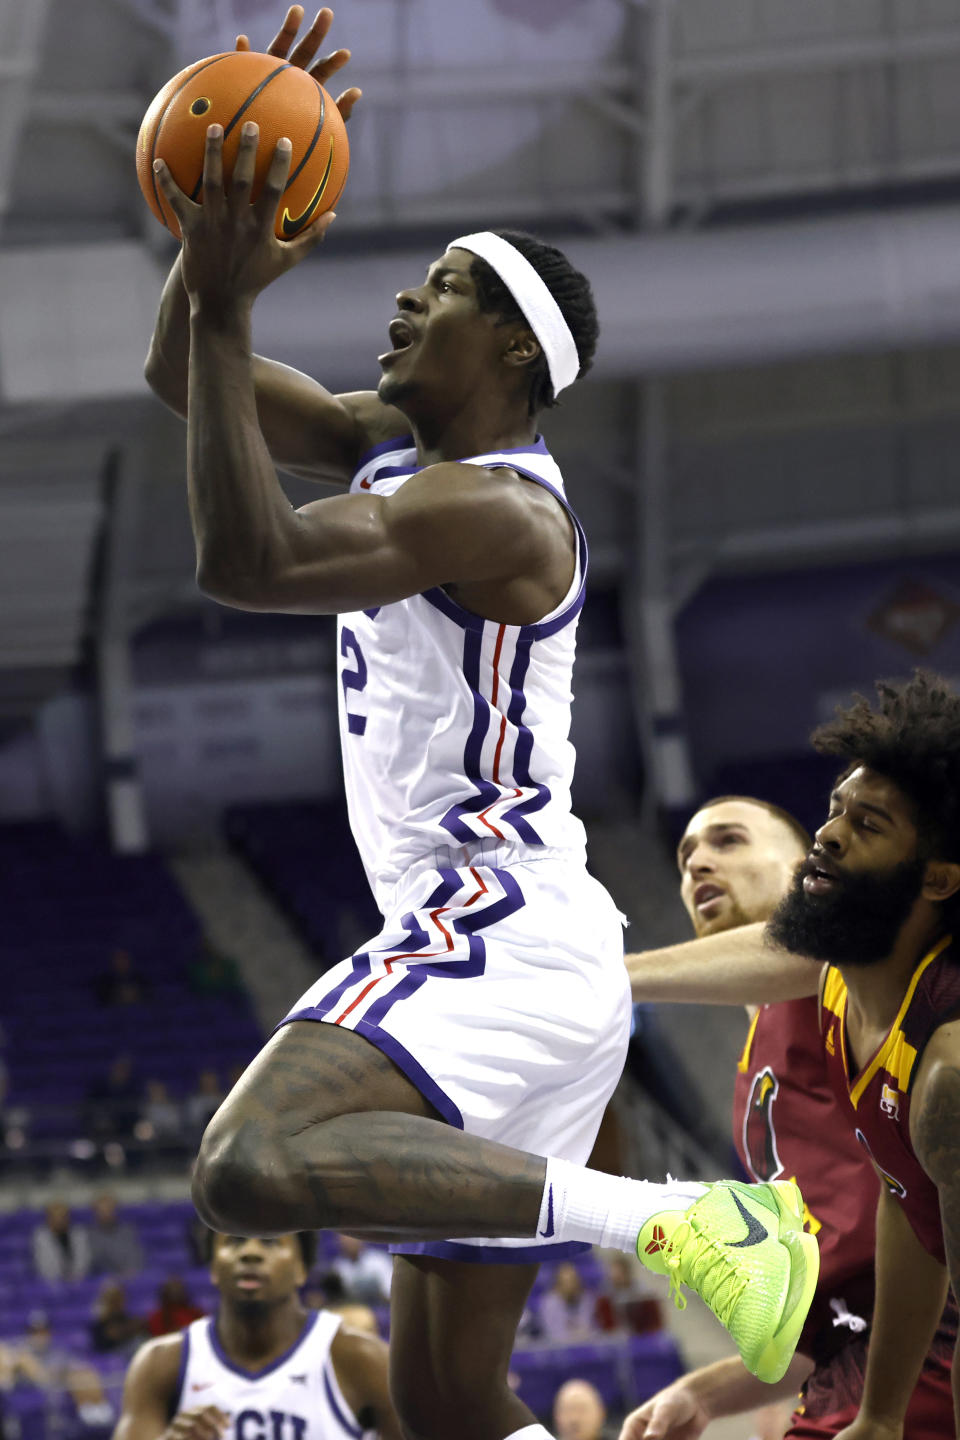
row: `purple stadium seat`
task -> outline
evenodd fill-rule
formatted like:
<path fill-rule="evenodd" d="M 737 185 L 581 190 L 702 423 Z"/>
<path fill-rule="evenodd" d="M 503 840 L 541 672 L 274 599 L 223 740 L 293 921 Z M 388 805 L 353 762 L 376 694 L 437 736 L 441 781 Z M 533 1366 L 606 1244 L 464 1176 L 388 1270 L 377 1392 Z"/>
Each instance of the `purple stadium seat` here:
<path fill-rule="evenodd" d="M 566 1380 L 574 1378 L 587 1380 L 597 1388 L 609 1410 L 621 1412 L 632 1408 L 683 1373 L 683 1366 L 675 1340 L 668 1332 L 629 1337 L 612 1337 L 587 1344 L 561 1347 L 540 1346 L 516 1349 L 510 1367 L 519 1380 L 518 1395 L 542 1420 L 550 1417 L 555 1393 Z"/>
<path fill-rule="evenodd" d="M 4 917 L 0 964 L 6 979 L 4 1019 L 10 1080 L 7 1104 L 28 1110 L 27 1145 L 18 1153 L 23 1160 L 64 1159 L 68 1142 L 87 1131 L 84 1098 L 118 1053 L 128 1049 L 138 1057 L 140 1081 L 152 1076 L 166 1080 L 174 1097 L 192 1090 L 200 1064 L 214 1063 L 224 1073 L 249 1060 L 262 1044 L 262 1033 L 245 996 L 199 996 L 190 991 L 188 970 L 203 937 L 198 920 L 163 862 L 156 856 L 119 857 L 91 837 L 75 840 L 49 822 L 0 826 L 0 909 Z M 128 948 L 150 991 L 144 1004 L 105 1008 L 98 1003 L 95 985 L 115 948 Z M 47 1002 L 55 990 L 56 1006 Z"/>

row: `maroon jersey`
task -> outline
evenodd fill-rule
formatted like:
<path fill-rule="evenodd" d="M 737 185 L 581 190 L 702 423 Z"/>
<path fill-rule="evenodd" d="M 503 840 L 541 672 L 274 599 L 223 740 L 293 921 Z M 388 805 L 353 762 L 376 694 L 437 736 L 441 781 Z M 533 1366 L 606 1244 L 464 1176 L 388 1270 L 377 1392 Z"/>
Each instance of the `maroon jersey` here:
<path fill-rule="evenodd" d="M 857 1137 L 889 1191 L 899 1201 L 916 1236 L 925 1249 L 943 1264 L 946 1260 L 937 1187 L 926 1174 L 912 1147 L 909 1126 L 911 1092 L 924 1050 L 935 1029 L 960 1013 L 960 958 L 953 954 L 949 936 L 942 939 L 924 958 L 914 972 L 897 1015 L 883 1042 L 862 1069 L 856 1072 L 848 1050 L 846 1032 L 847 990 L 839 970 L 828 970 L 823 989 L 821 1022 L 827 1073 L 838 1101 L 845 1109 Z"/>
<path fill-rule="evenodd" d="M 858 1332 L 842 1316 L 868 1316 L 872 1312 L 875 1221 L 878 1192 L 877 1178 L 831 1090 L 826 1073 L 816 997 L 763 1006 L 755 1014 L 738 1067 L 734 1095 L 734 1139 L 743 1165 L 754 1181 L 785 1179 L 799 1183 L 805 1204 L 805 1227 L 817 1237 L 820 1249 L 820 1277 L 800 1348 L 813 1355 L 815 1335 L 832 1350 Z"/>
<path fill-rule="evenodd" d="M 910 1095 L 924 1047 L 939 1026 L 960 1013 L 960 961 L 952 955 L 948 936 L 918 964 L 890 1031 L 866 1065 L 855 1074 L 846 1045 L 846 987 L 838 970 L 829 969 L 824 983 L 820 1017 L 827 1076 L 857 1138 L 888 1190 L 897 1198 L 922 1245 L 943 1264 L 945 1257 L 938 1193 L 914 1154 L 909 1132 Z M 866 1363 L 866 1335 L 808 1382 L 804 1405 L 787 1434 L 799 1440 L 834 1434 L 855 1417 Z M 951 1293 L 910 1403 L 904 1433 L 912 1440 L 935 1440 L 955 1434 L 950 1370 L 957 1339 L 957 1305 Z M 829 1381 L 825 1392 L 820 1379 Z"/>

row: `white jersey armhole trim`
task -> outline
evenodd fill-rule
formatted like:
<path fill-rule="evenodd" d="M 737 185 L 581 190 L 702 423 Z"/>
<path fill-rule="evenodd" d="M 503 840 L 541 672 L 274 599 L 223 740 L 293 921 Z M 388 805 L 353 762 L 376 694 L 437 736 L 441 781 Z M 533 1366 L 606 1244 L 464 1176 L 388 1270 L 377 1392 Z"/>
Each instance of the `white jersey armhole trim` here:
<path fill-rule="evenodd" d="M 342 1324 L 342 1320 L 331 1338 L 330 1345 L 323 1367 L 323 1377 L 331 1407 L 345 1432 L 356 1440 L 363 1436 L 364 1431 L 351 1407 L 345 1398 L 337 1376 L 332 1353 L 332 1344 Z"/>
<path fill-rule="evenodd" d="M 576 554 L 573 578 L 566 594 L 556 607 L 539 620 L 519 625 L 507 625 L 507 629 L 521 638 L 533 640 L 544 639 L 555 633 L 578 615 L 584 603 L 586 586 L 587 556 L 586 537 L 580 522 L 563 495 L 539 475 L 507 460 L 485 462 L 483 468 L 492 469 L 500 468 L 511 469 L 542 487 L 555 496 L 568 515 L 574 527 L 576 542 Z M 437 586 L 421 593 L 422 597 L 465 629 L 482 630 L 487 624 L 496 626 L 501 622 L 481 616 L 467 609 L 454 600 L 443 587 Z"/>
<path fill-rule="evenodd" d="M 574 531 L 575 549 L 575 561 L 573 577 L 566 593 L 557 606 L 531 625 L 519 628 L 528 629 L 549 623 L 565 613 L 578 598 L 585 583 L 586 557 L 586 539 L 581 524 L 564 496 L 545 480 L 534 472 L 518 465 L 512 465 L 506 461 L 495 461 L 484 467 L 489 469 L 506 468 L 539 485 L 555 497 L 570 519 Z"/>
<path fill-rule="evenodd" d="M 171 1399 L 168 1418 L 168 1422 L 172 1420 L 180 1410 L 183 1396 L 183 1391 L 190 1354 L 190 1331 L 192 1327 L 188 1326 L 181 1333 L 182 1344 L 176 1383 Z"/>

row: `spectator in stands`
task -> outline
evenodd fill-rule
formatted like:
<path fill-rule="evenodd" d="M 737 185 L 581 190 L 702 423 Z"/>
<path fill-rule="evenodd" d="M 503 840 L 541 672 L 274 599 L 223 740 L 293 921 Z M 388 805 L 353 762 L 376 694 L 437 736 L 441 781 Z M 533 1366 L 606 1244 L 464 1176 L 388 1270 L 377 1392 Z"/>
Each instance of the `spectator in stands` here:
<path fill-rule="evenodd" d="M 628 1256 L 619 1253 L 612 1256 L 606 1263 L 606 1280 L 596 1303 L 596 1321 L 601 1330 L 634 1333 L 644 1333 L 662 1328 L 662 1312 L 660 1303 L 651 1286 L 644 1278 L 648 1273 L 633 1264 Z"/>
<path fill-rule="evenodd" d="M 131 1222 L 119 1219 L 115 1197 L 106 1191 L 95 1197 L 93 1205 L 93 1218 L 89 1233 L 90 1247 L 90 1272 L 95 1275 L 130 1276 L 142 1270 L 143 1259 L 141 1245 L 135 1228 Z"/>
<path fill-rule="evenodd" d="M 118 947 L 112 953 L 107 970 L 97 977 L 94 988 L 97 999 L 104 1007 L 118 1007 L 142 1004 L 147 997 L 148 986 L 136 969 L 130 951 Z"/>
<path fill-rule="evenodd" d="M 369 1305 L 388 1304 L 392 1279 L 392 1261 L 388 1253 L 353 1237 L 341 1234 L 337 1238 L 340 1252 L 333 1263 L 333 1269 L 343 1282 L 345 1299 Z"/>
<path fill-rule="evenodd" d="M 593 1385 L 583 1379 L 571 1379 L 561 1386 L 554 1399 L 553 1415 L 556 1440 L 605 1440 L 606 1407 L 600 1394 Z"/>
<path fill-rule="evenodd" d="M 71 1395 L 81 1420 L 89 1426 L 110 1424 L 114 1414 L 106 1398 L 99 1375 L 91 1366 L 81 1364 L 55 1343 L 49 1320 L 45 1312 L 37 1310 L 30 1313 L 25 1337 L 21 1343 L 10 1347 L 14 1384 L 18 1380 L 45 1391 L 63 1390 Z"/>
<path fill-rule="evenodd" d="M 182 1278 L 176 1275 L 167 1277 L 160 1287 L 158 1293 L 158 1305 L 147 1317 L 146 1328 L 151 1336 L 155 1337 L 181 1331 L 195 1320 L 202 1317 L 205 1312 L 194 1304 Z M 208 1262 L 213 1235 L 209 1230 L 206 1258 Z"/>
<path fill-rule="evenodd" d="M 74 1280 L 83 1278 L 90 1270 L 90 1248 L 89 1235 L 85 1228 L 73 1222 L 69 1207 L 63 1201 L 54 1201 L 46 1207 L 44 1222 L 35 1228 L 32 1239 L 33 1262 L 37 1276 L 48 1281 Z"/>
<path fill-rule="evenodd" d="M 580 1273 L 572 1263 L 564 1262 L 557 1265 L 552 1286 L 541 1301 L 539 1318 L 543 1338 L 555 1343 L 564 1343 L 583 1340 L 598 1332 L 594 1316 L 596 1300 L 585 1288 Z"/>
<path fill-rule="evenodd" d="M 130 1140 L 139 1115 L 140 1087 L 135 1077 L 132 1058 L 128 1053 L 121 1053 L 114 1058 L 106 1075 L 95 1081 L 88 1092 L 88 1113 L 90 1128 L 97 1139 Z"/>
<path fill-rule="evenodd" d="M 182 1135 L 182 1119 L 180 1106 L 170 1097 L 164 1082 L 156 1078 L 151 1078 L 146 1082 L 144 1099 L 135 1131 L 137 1138 L 146 1141 L 167 1142 Z"/>
<path fill-rule="evenodd" d="M 130 1314 L 124 1286 L 119 1281 L 111 1279 L 104 1281 L 93 1307 L 90 1331 L 92 1348 L 99 1353 L 132 1353 L 147 1332 L 143 1318 Z"/>
<path fill-rule="evenodd" d="M 236 961 L 219 951 L 205 938 L 197 955 L 188 968 L 188 981 L 191 988 L 196 994 L 209 995 L 234 995 L 243 993 L 243 983 Z"/>
<path fill-rule="evenodd" d="M 199 1141 L 207 1124 L 225 1097 L 216 1069 L 206 1068 L 199 1072 L 196 1090 L 187 1097 L 184 1107 L 184 1113 L 189 1136 L 192 1141 Z"/>

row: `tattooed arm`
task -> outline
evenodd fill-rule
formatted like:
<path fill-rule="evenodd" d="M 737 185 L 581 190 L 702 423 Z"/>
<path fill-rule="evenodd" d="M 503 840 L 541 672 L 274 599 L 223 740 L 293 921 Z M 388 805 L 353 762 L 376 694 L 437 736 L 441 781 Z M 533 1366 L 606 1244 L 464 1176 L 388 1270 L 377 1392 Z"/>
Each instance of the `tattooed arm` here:
<path fill-rule="evenodd" d="M 940 1026 L 929 1043 L 916 1082 L 911 1109 L 911 1138 L 918 1158 L 938 1189 L 948 1271 L 955 1295 L 960 1294 L 960 1020 Z M 953 1363 L 953 1392 L 956 1426 L 960 1435 L 960 1349 L 959 1345 Z"/>

